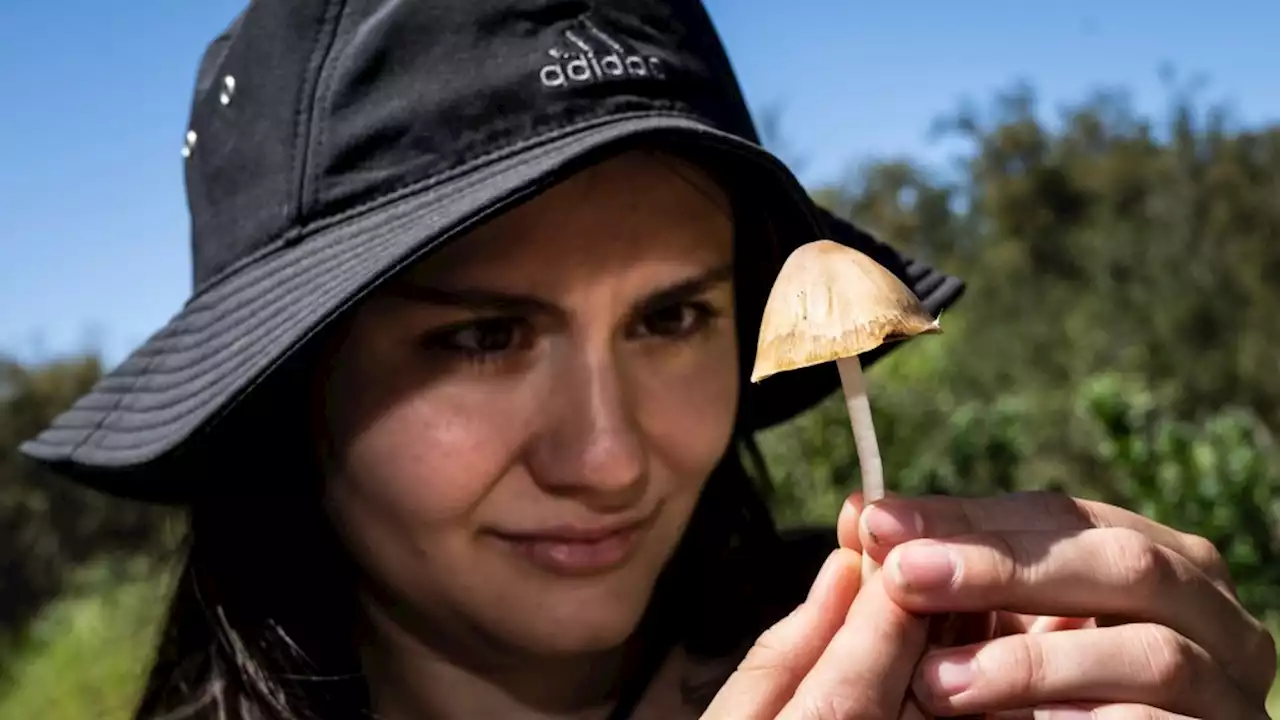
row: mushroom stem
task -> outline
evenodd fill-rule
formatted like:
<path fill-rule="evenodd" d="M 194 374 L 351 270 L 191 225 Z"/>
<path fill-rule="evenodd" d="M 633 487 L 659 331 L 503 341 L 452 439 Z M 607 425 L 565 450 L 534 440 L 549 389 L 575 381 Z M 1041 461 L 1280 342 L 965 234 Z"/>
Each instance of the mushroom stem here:
<path fill-rule="evenodd" d="M 857 355 L 836 359 L 859 462 L 864 504 L 869 504 L 884 497 L 885 492 L 882 461 L 877 441 L 863 372 Z M 879 565 L 864 553 L 861 562 L 863 583 L 869 580 Z"/>

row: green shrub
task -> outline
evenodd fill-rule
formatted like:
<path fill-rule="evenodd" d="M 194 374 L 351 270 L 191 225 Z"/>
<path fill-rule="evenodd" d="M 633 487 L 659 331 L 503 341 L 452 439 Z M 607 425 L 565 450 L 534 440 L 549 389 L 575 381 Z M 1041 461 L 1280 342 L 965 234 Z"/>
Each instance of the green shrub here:
<path fill-rule="evenodd" d="M 77 573 L 68 592 L 45 608 L 15 645 L 4 652 L 6 673 L 0 686 L 0 720 L 127 720 L 131 714 L 150 662 L 172 577 L 166 568 L 102 559 Z"/>

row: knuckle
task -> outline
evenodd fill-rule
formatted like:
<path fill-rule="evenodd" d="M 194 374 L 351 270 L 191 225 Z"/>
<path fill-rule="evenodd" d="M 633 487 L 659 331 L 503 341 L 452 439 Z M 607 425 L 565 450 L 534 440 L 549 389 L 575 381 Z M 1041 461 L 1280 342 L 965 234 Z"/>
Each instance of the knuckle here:
<path fill-rule="evenodd" d="M 1033 642 L 1030 635 L 1021 635 L 1022 641 L 1017 643 L 1020 665 L 1023 669 L 1019 683 L 1019 691 L 1029 697 L 1033 695 L 1036 689 L 1045 686 L 1050 672 L 1048 660 L 1040 643 Z M 1018 676 L 1015 672 L 1014 677 Z"/>
<path fill-rule="evenodd" d="M 1248 662 L 1259 668 L 1258 673 L 1261 678 L 1274 678 L 1277 672 L 1278 656 L 1277 643 L 1275 638 L 1264 623 L 1251 616 L 1249 618 L 1251 627 L 1243 655 L 1249 658 Z"/>
<path fill-rule="evenodd" d="M 868 704 L 844 692 L 827 692 L 823 693 L 808 693 L 803 697 L 801 716 L 805 720 L 881 720 L 881 716 L 871 713 Z"/>
<path fill-rule="evenodd" d="M 989 553 L 983 553 L 990 564 L 988 571 L 992 576 L 993 586 L 1000 587 L 1010 586 L 1019 581 L 1027 581 L 1034 582 L 1034 577 L 1023 577 L 1031 574 L 1037 563 L 1028 562 L 1029 553 L 1025 547 L 1020 547 L 1009 535 L 993 534 L 988 538 L 991 544 Z"/>
<path fill-rule="evenodd" d="M 1032 490 L 1019 494 L 1028 501 L 1029 505 L 1045 517 L 1054 527 L 1079 527 L 1086 521 L 1091 521 L 1087 509 L 1075 498 L 1062 491 L 1054 490 Z"/>
<path fill-rule="evenodd" d="M 902 707 L 902 697 L 891 700 L 881 688 L 870 685 L 865 679 L 859 681 L 848 677 L 834 682 L 821 682 L 810 676 L 801 681 L 792 699 L 797 711 L 796 715 L 804 720 L 897 720 Z"/>
<path fill-rule="evenodd" d="M 1037 689 L 1044 689 L 1050 670 L 1048 658 L 1038 636 L 1027 634 L 1016 634 L 1008 637 L 983 649 L 975 659 L 982 677 L 999 678 L 1002 690 L 1011 697 L 1028 698 L 1037 696 Z"/>
<path fill-rule="evenodd" d="M 1209 577 L 1220 580 L 1229 580 L 1230 573 L 1226 562 L 1215 544 L 1205 537 L 1190 534 L 1186 534 L 1182 537 L 1185 555 L 1189 561 Z"/>
<path fill-rule="evenodd" d="M 782 630 L 775 626 L 767 630 L 759 636 L 755 644 L 750 648 L 737 667 L 737 671 L 744 674 L 774 673 L 784 669 L 787 665 L 788 647 Z"/>
<path fill-rule="evenodd" d="M 1127 529 L 1108 530 L 1105 541 L 1108 557 L 1115 580 L 1120 586 L 1148 597 L 1163 590 L 1171 571 L 1170 563 L 1161 548 L 1140 532 Z"/>
<path fill-rule="evenodd" d="M 1177 693 L 1187 688 L 1195 687 L 1200 663 L 1196 648 L 1189 640 L 1166 626 L 1154 624 L 1142 624 L 1133 626 L 1137 635 L 1136 646 L 1141 652 L 1139 659 L 1145 666 L 1145 670 L 1150 687 L 1169 693 Z"/>
<path fill-rule="evenodd" d="M 849 683 L 840 683 L 819 688 L 810 686 L 805 682 L 794 696 L 798 706 L 798 716 L 804 720 L 898 720 L 902 705 L 902 697 L 897 698 L 896 702 L 889 702 L 884 694 L 864 685 Z"/>
<path fill-rule="evenodd" d="M 796 619 L 793 614 L 763 632 L 738 664 L 735 672 L 741 676 L 778 676 L 793 678 L 801 674 L 801 669 L 796 667 L 794 641 L 790 638 L 795 634 L 789 623 Z"/>

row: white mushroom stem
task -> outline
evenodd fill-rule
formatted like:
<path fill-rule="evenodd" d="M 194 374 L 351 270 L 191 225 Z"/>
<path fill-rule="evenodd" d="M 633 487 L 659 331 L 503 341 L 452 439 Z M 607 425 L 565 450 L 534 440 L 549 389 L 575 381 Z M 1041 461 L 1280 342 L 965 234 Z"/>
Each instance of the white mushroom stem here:
<path fill-rule="evenodd" d="M 885 492 L 882 462 L 874 428 L 864 375 L 858 357 L 852 356 L 836 360 L 859 461 L 864 506 L 884 497 Z M 864 554 L 861 561 L 862 578 L 864 583 L 871 578 L 879 565 Z"/>

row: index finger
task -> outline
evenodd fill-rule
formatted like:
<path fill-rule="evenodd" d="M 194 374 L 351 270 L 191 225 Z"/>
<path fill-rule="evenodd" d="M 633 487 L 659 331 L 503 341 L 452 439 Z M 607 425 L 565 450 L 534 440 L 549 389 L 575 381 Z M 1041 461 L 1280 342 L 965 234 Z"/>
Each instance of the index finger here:
<path fill-rule="evenodd" d="M 910 686 L 916 667 L 926 648 L 929 619 L 902 609 L 887 592 L 882 573 L 877 573 L 854 599 L 845 621 L 799 685 L 794 695 L 778 715 L 778 720 L 814 720 L 829 718 L 898 717 L 906 711 Z"/>
<path fill-rule="evenodd" d="M 778 711 L 789 699 L 843 623 L 855 596 L 859 591 L 859 569 L 860 555 L 841 548 L 829 556 L 814 582 L 808 598 L 788 616 L 762 634 L 732 675 L 722 686 L 702 716 L 702 720 L 774 720 Z"/>
<path fill-rule="evenodd" d="M 1051 531 L 1056 532 L 1082 531 L 1093 528 L 1125 528 L 1139 532 L 1155 543 L 1181 554 L 1215 580 L 1230 585 L 1229 575 L 1216 551 L 1208 541 L 1166 526 L 1126 509 L 1100 502 L 1074 498 L 1061 493 L 1032 491 L 977 498 L 935 496 L 921 497 L 887 497 L 863 509 L 858 524 L 860 545 L 870 557 L 882 563 L 892 548 L 910 540 L 925 538 L 936 539 L 990 533 Z"/>
<path fill-rule="evenodd" d="M 859 519 L 865 504 L 861 492 L 855 492 L 848 497 L 842 507 L 837 520 L 837 534 L 840 547 L 846 548 L 859 553 L 863 553 L 863 546 L 859 531 L 860 524 Z"/>

